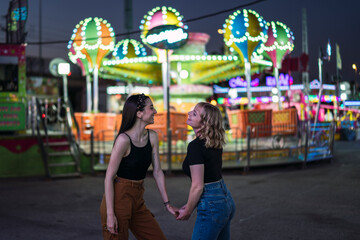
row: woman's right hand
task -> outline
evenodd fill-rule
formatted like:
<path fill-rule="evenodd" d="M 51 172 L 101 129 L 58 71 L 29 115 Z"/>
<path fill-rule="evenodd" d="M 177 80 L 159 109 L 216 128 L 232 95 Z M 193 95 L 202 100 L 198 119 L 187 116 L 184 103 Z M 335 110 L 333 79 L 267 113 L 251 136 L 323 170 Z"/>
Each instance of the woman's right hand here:
<path fill-rule="evenodd" d="M 116 216 L 113 213 L 112 215 L 108 215 L 107 218 L 107 230 L 112 234 L 118 234 L 118 224 Z"/>
<path fill-rule="evenodd" d="M 192 211 L 189 211 L 188 207 L 189 206 L 185 205 L 183 207 L 179 209 L 179 214 L 177 218 L 175 219 L 180 220 L 188 220 L 190 217 L 192 213 Z"/>

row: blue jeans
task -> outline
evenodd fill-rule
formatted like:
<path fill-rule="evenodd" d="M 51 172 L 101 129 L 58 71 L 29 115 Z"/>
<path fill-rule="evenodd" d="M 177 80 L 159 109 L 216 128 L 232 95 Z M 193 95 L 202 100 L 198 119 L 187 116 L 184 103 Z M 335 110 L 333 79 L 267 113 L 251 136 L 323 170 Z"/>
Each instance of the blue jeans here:
<path fill-rule="evenodd" d="M 222 178 L 220 181 L 212 183 L 205 184 L 203 193 L 201 197 L 197 206 L 197 217 L 192 236 L 192 240 L 230 240 L 230 224 L 235 212 L 235 204 L 230 193 L 227 188 Z"/>

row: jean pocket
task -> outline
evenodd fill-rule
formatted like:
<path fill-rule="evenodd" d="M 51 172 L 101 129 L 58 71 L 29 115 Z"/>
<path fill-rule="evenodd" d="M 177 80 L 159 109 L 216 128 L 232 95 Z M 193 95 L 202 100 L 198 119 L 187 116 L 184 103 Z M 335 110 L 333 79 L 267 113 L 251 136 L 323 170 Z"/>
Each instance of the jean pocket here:
<path fill-rule="evenodd" d="M 229 216 L 228 212 L 226 199 L 220 199 L 218 200 L 212 200 L 208 202 L 209 209 L 211 213 L 212 219 L 215 222 L 220 225 L 222 225 L 227 222 Z"/>

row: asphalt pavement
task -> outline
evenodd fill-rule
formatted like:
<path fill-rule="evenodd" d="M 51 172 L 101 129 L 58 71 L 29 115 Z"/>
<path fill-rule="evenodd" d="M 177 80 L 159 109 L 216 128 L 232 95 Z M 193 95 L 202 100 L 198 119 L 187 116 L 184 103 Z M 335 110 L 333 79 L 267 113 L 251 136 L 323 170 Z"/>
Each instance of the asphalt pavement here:
<path fill-rule="evenodd" d="M 236 203 L 237 210 L 231 226 L 231 239 L 263 240 L 267 239 L 286 240 L 304 239 L 335 240 L 342 239 L 351 240 L 360 239 L 360 142 L 356 141 L 351 142 L 337 141 L 335 145 L 335 157 L 332 162 L 328 161 L 315 162 L 307 165 L 307 169 L 303 169 L 298 165 L 291 165 L 252 169 L 245 175 L 241 169 L 235 170 L 226 170 L 223 175 L 226 183 L 231 192 Z M 87 175 L 80 178 L 49 180 L 44 178 L 0 179 L 0 240 L 32 239 L 37 240 L 65 240 L 76 239 L 97 240 L 102 239 L 100 223 L 99 208 L 104 189 L 103 184 L 104 174 L 100 173 L 95 176 Z M 189 221 L 176 221 L 164 208 L 153 178 L 150 174 L 145 180 L 145 200 L 148 207 L 154 214 L 165 234 L 169 240 L 186 240 L 191 238 L 192 229 L 196 218 L 195 212 Z M 166 182 L 169 196 L 172 203 L 180 207 L 186 202 L 190 184 L 190 180 L 182 172 L 176 172 L 166 176 Z"/>

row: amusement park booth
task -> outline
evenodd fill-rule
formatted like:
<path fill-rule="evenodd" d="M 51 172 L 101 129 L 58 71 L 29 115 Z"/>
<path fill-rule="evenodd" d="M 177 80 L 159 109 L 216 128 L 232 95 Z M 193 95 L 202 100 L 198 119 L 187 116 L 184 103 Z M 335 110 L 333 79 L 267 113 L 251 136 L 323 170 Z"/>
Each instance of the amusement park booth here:
<path fill-rule="evenodd" d="M 25 45 L 5 44 L 0 44 L 0 131 L 16 131 L 25 130 L 26 120 L 26 77 L 25 54 Z"/>
<path fill-rule="evenodd" d="M 67 130 L 67 126 L 71 126 L 73 122 L 70 111 L 70 106 L 65 104 L 58 95 L 57 88 L 56 79 L 42 77 L 26 76 L 26 59 L 25 54 L 26 48 L 26 44 L 0 44 L 0 153 L 2 157 L 0 161 L 0 177 L 49 176 L 47 177 L 79 176 L 81 171 L 85 172 L 90 170 L 90 162 L 81 154 L 73 137 Z M 48 90 L 52 93 L 48 95 L 44 95 Z M 47 89 L 47 84 L 52 85 Z"/>

